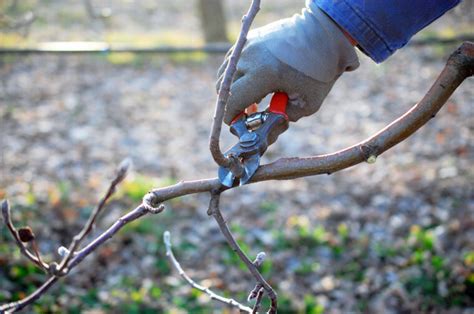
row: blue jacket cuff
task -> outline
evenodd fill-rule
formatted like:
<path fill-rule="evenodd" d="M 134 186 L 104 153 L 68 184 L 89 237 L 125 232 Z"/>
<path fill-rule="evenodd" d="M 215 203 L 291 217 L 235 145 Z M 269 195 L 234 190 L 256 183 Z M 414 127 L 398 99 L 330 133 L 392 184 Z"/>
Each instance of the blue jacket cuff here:
<path fill-rule="evenodd" d="M 360 15 L 345 1 L 321 0 L 314 0 L 311 4 L 315 4 L 335 21 L 339 26 L 345 30 L 356 40 L 359 47 L 366 54 L 377 63 L 381 63 L 394 53 L 395 50 L 390 49 L 389 45 L 384 40 L 382 36 L 373 25 L 369 23 Z"/>

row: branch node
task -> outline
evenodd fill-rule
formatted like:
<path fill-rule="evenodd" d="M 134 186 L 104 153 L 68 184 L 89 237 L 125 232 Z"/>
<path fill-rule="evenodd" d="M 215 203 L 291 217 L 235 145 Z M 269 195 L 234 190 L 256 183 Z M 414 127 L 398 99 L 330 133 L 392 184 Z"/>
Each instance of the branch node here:
<path fill-rule="evenodd" d="M 245 169 L 244 171 L 244 167 L 242 163 L 238 157 L 231 154 L 231 155 L 228 156 L 230 162 L 229 167 L 230 171 L 236 176 L 234 177 L 240 178 L 243 176 Z"/>
<path fill-rule="evenodd" d="M 68 274 L 69 270 L 69 268 L 65 267 L 61 267 L 58 263 L 54 262 L 52 262 L 49 266 L 49 274 L 53 276 L 59 277 L 63 277 Z"/>
<path fill-rule="evenodd" d="M 151 193 L 148 193 L 143 197 L 142 204 L 146 211 L 152 214 L 156 214 L 160 213 L 165 209 L 165 205 L 160 203 L 153 193 L 149 192 Z"/>
<path fill-rule="evenodd" d="M 260 267 L 263 263 L 266 258 L 266 253 L 264 252 L 259 252 L 256 257 L 256 258 L 253 262 L 256 267 Z"/>
<path fill-rule="evenodd" d="M 371 164 L 375 163 L 377 156 L 378 147 L 375 145 L 368 144 L 364 144 L 360 146 L 360 150 L 364 157 L 364 159 L 367 163 Z"/>
<path fill-rule="evenodd" d="M 165 206 L 164 204 L 160 204 L 158 207 L 149 207 L 147 206 L 146 208 L 148 212 L 152 214 L 156 214 L 160 213 L 165 210 Z"/>

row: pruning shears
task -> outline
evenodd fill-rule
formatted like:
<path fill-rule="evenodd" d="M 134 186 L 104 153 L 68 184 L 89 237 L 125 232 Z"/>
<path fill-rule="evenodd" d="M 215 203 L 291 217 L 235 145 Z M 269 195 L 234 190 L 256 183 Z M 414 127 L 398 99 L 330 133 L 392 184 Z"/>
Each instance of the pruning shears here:
<path fill-rule="evenodd" d="M 235 184 L 237 178 L 239 186 L 247 183 L 257 170 L 260 164 L 260 159 L 270 145 L 274 143 L 280 134 L 287 130 L 289 125 L 286 109 L 288 101 L 288 94 L 281 92 L 275 92 L 272 98 L 269 107 L 263 111 L 250 114 L 243 112 L 236 116 L 232 121 L 230 127 L 231 133 L 238 137 L 239 141 L 227 151 L 223 154 L 227 157 L 232 156 L 239 159 L 242 164 L 244 170 L 239 179 L 229 168 L 220 166 L 218 170 L 218 177 L 220 181 L 224 186 L 231 187 Z"/>

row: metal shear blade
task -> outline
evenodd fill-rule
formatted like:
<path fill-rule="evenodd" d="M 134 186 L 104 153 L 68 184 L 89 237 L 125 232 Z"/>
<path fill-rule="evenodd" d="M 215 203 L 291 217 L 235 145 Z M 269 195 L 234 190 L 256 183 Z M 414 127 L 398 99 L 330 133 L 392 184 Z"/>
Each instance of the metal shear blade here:
<path fill-rule="evenodd" d="M 243 160 L 244 173 L 239 180 L 239 185 L 241 186 L 247 183 L 259 167 L 260 161 L 260 157 L 257 153 L 248 158 Z M 218 175 L 220 182 L 224 185 L 228 187 L 232 187 L 236 178 L 234 174 L 227 168 L 221 166 L 218 171 Z"/>
<path fill-rule="evenodd" d="M 239 186 L 246 184 L 255 173 L 259 167 L 261 157 L 265 152 L 269 145 L 276 141 L 277 137 L 288 128 L 288 118 L 286 114 L 286 106 L 288 102 L 288 96 L 284 93 L 278 92 L 273 95 L 269 108 L 266 111 L 254 113 L 248 116 L 243 113 L 238 115 L 231 124 L 230 130 L 232 134 L 239 138 L 239 142 L 229 149 L 225 154 L 227 156 L 231 155 L 240 158 L 244 171 L 242 175 L 239 179 Z M 220 181 L 224 186 L 231 187 L 235 184 L 236 177 L 229 168 L 221 167 L 218 170 L 218 176 Z"/>

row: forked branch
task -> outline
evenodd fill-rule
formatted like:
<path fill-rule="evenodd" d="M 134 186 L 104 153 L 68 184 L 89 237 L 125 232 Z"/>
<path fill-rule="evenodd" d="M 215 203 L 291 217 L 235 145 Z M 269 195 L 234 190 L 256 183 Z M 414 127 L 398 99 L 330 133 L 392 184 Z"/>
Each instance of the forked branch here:
<path fill-rule="evenodd" d="M 55 262 L 48 264 L 43 261 L 38 250 L 34 234 L 30 227 L 24 227 L 17 230 L 12 222 L 9 204 L 6 200 L 2 202 L 2 214 L 6 225 L 16 242 L 21 252 L 30 260 L 39 267 L 47 272 L 51 276 L 48 280 L 34 292 L 25 298 L 19 301 L 10 303 L 0 306 L 0 313 L 17 311 L 22 309 L 36 300 L 58 281 L 58 279 L 68 274 L 69 270 L 76 266 L 88 253 L 86 250 L 76 251 L 82 241 L 90 232 L 93 228 L 95 221 L 107 202 L 114 193 L 118 184 L 125 178 L 130 165 L 129 161 L 123 161 L 120 166 L 106 193 L 92 212 L 88 220 L 79 234 L 74 237 L 70 245 L 68 250 L 62 247 L 58 250 L 63 257 L 59 264 Z M 117 231 L 128 221 L 127 218 L 130 214 L 123 217 L 107 231 L 112 234 L 114 225 Z M 162 211 L 163 207 L 154 208 L 144 203 L 143 208 L 144 214 L 148 212 L 157 212 Z M 33 254 L 28 248 L 25 243 L 30 243 L 33 250 Z M 89 245 L 89 249 L 98 247 Z"/>
<path fill-rule="evenodd" d="M 258 258 L 255 263 L 250 260 L 240 247 L 231 232 L 227 225 L 227 223 L 220 210 L 220 192 L 216 191 L 212 191 L 209 205 L 208 214 L 213 216 L 217 223 L 228 244 L 244 263 L 247 268 L 257 281 L 259 286 L 262 286 L 271 301 L 271 305 L 268 314 L 275 314 L 277 310 L 277 295 L 273 289 L 266 281 L 258 270 L 258 266 L 261 262 Z M 263 260 L 264 256 L 259 259 Z"/>

